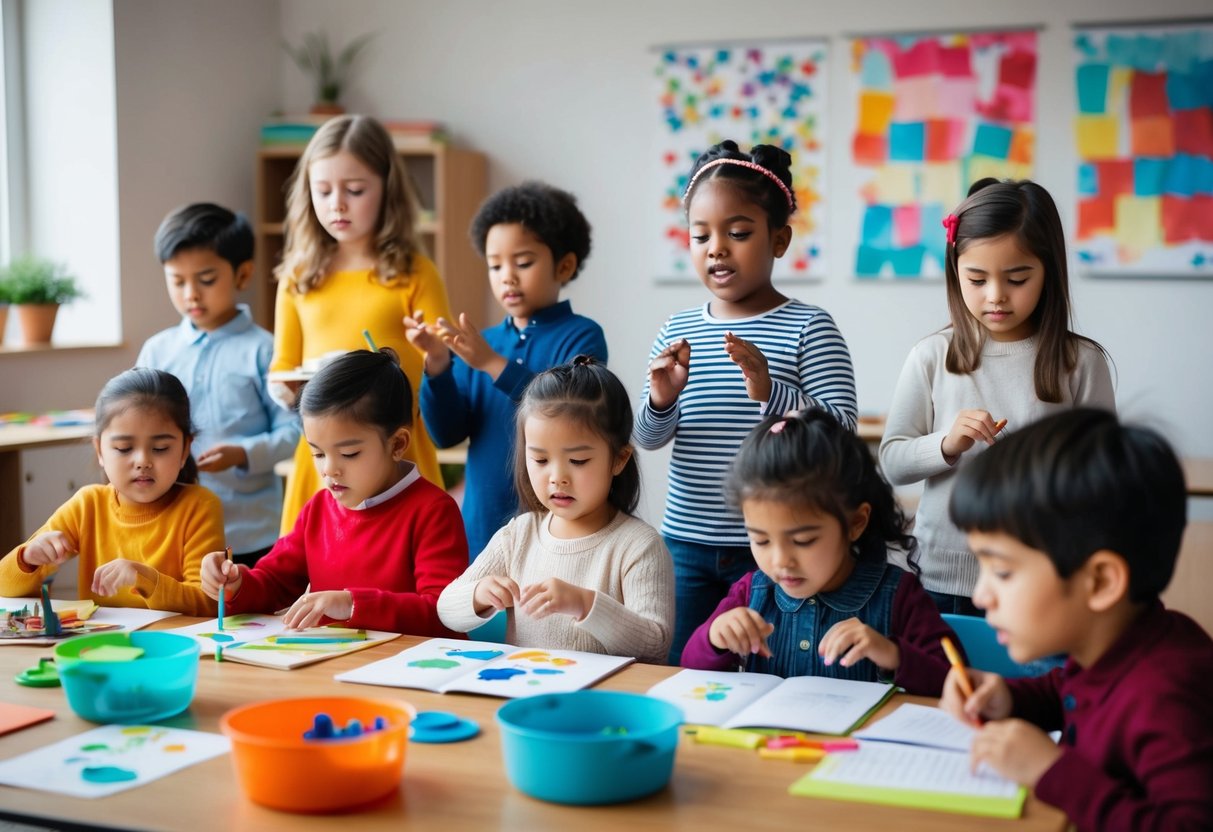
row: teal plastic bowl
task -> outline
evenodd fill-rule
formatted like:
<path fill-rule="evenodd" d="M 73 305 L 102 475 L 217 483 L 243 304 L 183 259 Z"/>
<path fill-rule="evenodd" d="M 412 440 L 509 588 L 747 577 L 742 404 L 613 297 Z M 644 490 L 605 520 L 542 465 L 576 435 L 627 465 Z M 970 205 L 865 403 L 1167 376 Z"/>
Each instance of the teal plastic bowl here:
<path fill-rule="evenodd" d="M 101 633 L 72 638 L 57 645 L 54 651 L 61 681 L 72 710 L 84 719 L 101 723 L 136 723 L 153 722 L 173 716 L 188 708 L 194 696 L 200 649 L 196 641 L 188 636 L 164 632 L 135 632 L 131 633 Z M 143 655 L 131 661 L 113 662 L 96 662 L 83 659 L 80 654 L 103 645 L 130 646 L 144 649 Z"/>
<path fill-rule="evenodd" d="M 569 693 L 548 694 L 512 700 L 497 711 L 506 772 L 513 786 L 534 798 L 563 804 L 586 805 L 617 803 L 641 798 L 665 788 L 672 774 L 683 714 L 679 708 L 664 701 L 637 694 L 611 691 L 580 691 Z"/>

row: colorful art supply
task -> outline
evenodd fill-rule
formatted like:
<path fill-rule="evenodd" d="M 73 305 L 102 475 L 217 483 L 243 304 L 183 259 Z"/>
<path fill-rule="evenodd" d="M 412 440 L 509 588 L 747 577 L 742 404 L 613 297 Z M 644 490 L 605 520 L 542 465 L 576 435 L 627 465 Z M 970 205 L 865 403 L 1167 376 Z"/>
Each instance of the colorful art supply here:
<path fill-rule="evenodd" d="M 736 729 L 728 729 L 711 726 L 699 726 L 693 730 L 696 743 L 718 745 L 751 749 L 756 749 L 766 745 L 769 737 L 760 733 Z"/>
<path fill-rule="evenodd" d="M 18 684 L 29 687 L 58 687 L 61 683 L 57 667 L 51 658 L 41 658 L 37 666 L 22 671 L 15 676 L 15 680 Z"/>
<path fill-rule="evenodd" d="M 385 730 L 387 726 L 386 719 L 382 716 L 376 716 L 371 724 L 365 727 L 359 719 L 350 719 L 344 728 L 337 727 L 331 716 L 325 713 L 318 713 L 313 717 L 312 728 L 303 733 L 304 739 L 313 740 L 345 739 L 358 737 L 368 733 Z"/>
<path fill-rule="evenodd" d="M 105 644 L 89 650 L 80 651 L 80 658 L 85 661 L 92 662 L 126 662 L 133 661 L 144 655 L 145 649 L 129 645 L 113 644 Z"/>
<path fill-rule="evenodd" d="M 371 352 L 378 352 L 378 349 L 370 333 L 369 329 L 363 329 L 362 335 Z"/>
<path fill-rule="evenodd" d="M 225 609 L 226 589 L 227 575 L 225 571 L 224 578 L 224 582 L 220 586 L 217 601 L 218 605 L 216 626 L 218 631 L 222 633 L 225 625 Z M 231 546 L 225 547 L 225 564 L 231 563 Z M 226 565 L 222 568 L 226 569 Z"/>
<path fill-rule="evenodd" d="M 419 712 L 410 723 L 410 741 L 419 743 L 436 744 L 456 742 L 470 739 L 479 733 L 479 725 L 473 720 L 462 718 L 453 713 L 440 711 Z"/>
<path fill-rule="evenodd" d="M 54 718 L 55 712 L 51 710 L 4 702 L 0 702 L 0 735 L 7 734 Z"/>
<path fill-rule="evenodd" d="M 963 661 L 959 653 L 949 637 L 943 637 L 940 642 L 953 670 L 956 672 L 958 682 L 966 698 L 973 696 L 974 692 Z"/>
<path fill-rule="evenodd" d="M 798 748 L 783 748 L 779 749 L 759 748 L 758 753 L 762 759 L 775 759 L 798 763 L 816 762 L 822 759 L 827 753 L 824 749 L 805 747 Z"/>
<path fill-rule="evenodd" d="M 41 593 L 43 608 L 43 628 L 46 635 L 52 637 L 60 635 L 62 631 L 60 620 L 53 608 L 49 594 L 49 587 L 53 580 L 53 576 L 45 579 L 41 585 Z"/>

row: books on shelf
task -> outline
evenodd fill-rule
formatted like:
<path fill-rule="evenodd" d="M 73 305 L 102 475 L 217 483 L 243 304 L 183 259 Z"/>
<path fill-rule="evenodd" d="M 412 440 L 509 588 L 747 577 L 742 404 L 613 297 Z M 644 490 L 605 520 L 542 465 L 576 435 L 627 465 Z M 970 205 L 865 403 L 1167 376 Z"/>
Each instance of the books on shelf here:
<path fill-rule="evenodd" d="M 302 114 L 281 116 L 267 120 L 260 128 L 261 144 L 266 145 L 289 145 L 306 144 L 318 128 L 334 116 Z M 413 146 L 447 142 L 446 128 L 439 122 L 428 120 L 394 119 L 378 119 L 388 131 L 398 149 L 404 149 Z"/>
<path fill-rule="evenodd" d="M 193 637 L 199 644 L 203 655 L 216 656 L 218 646 L 222 646 L 222 659 L 274 669 L 288 670 L 358 651 L 398 638 L 400 634 L 343 627 L 337 624 L 300 630 L 288 630 L 280 616 L 253 614 L 238 614 L 224 617 L 224 630 L 219 632 L 216 618 L 171 631 Z"/>
<path fill-rule="evenodd" d="M 629 664 L 636 659 L 569 650 L 522 648 L 491 642 L 463 641 L 436 638 L 425 641 L 394 656 L 335 676 L 338 681 L 443 692 L 462 692 L 509 698 L 517 698 L 546 693 L 575 691 L 592 685 Z"/>
<path fill-rule="evenodd" d="M 825 734 L 844 735 L 860 724 L 895 692 L 895 685 L 809 676 L 784 679 L 770 674 L 705 671 L 686 669 L 649 688 L 648 695 L 667 700 L 683 709 L 686 723 L 719 726 L 727 728 L 778 728 Z"/>

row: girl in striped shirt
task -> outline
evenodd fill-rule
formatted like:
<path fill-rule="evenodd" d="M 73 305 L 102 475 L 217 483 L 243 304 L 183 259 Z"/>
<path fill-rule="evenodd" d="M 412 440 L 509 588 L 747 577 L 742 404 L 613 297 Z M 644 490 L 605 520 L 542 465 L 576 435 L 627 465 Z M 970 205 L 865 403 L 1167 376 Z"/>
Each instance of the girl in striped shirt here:
<path fill-rule="evenodd" d="M 733 582 L 756 568 L 740 512 L 726 504 L 722 490 L 724 476 L 744 437 L 768 414 L 815 406 L 831 412 L 844 426 L 854 429 L 857 412 L 853 369 L 846 343 L 830 315 L 824 309 L 784 296 L 770 281 L 774 262 L 788 250 L 792 232 L 787 220 L 796 208 L 788 153 L 774 146 L 756 145 L 748 155 L 726 140 L 706 151 L 695 163 L 684 198 L 690 234 L 690 251 L 697 273 L 713 297 L 705 304 L 673 315 L 663 324 L 651 352 L 648 376 L 636 420 L 634 439 L 639 448 L 656 449 L 673 441 L 666 509 L 661 531 L 675 563 L 676 619 L 669 661 L 677 665 L 686 639 L 714 610 Z"/>

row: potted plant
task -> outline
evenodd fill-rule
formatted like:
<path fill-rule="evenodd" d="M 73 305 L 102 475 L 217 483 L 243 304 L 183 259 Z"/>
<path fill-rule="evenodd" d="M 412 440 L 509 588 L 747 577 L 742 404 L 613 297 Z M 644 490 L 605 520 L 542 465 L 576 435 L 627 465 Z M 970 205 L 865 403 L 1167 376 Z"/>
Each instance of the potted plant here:
<path fill-rule="evenodd" d="M 356 59 L 374 34 L 368 33 L 355 38 L 334 57 L 327 36 L 322 31 L 304 34 L 302 45 L 295 46 L 284 40 L 281 45 L 300 69 L 311 78 L 314 86 L 314 102 L 311 109 L 312 114 L 339 115 L 345 111 L 339 101 L 351 74 Z"/>
<path fill-rule="evenodd" d="M 42 258 L 26 256 L 12 261 L 0 274 L 0 280 L 10 304 L 16 308 L 17 317 L 22 329 L 23 339 L 26 344 L 45 344 L 50 342 L 59 305 L 84 296 L 73 275 L 68 274 L 64 265 Z"/>

